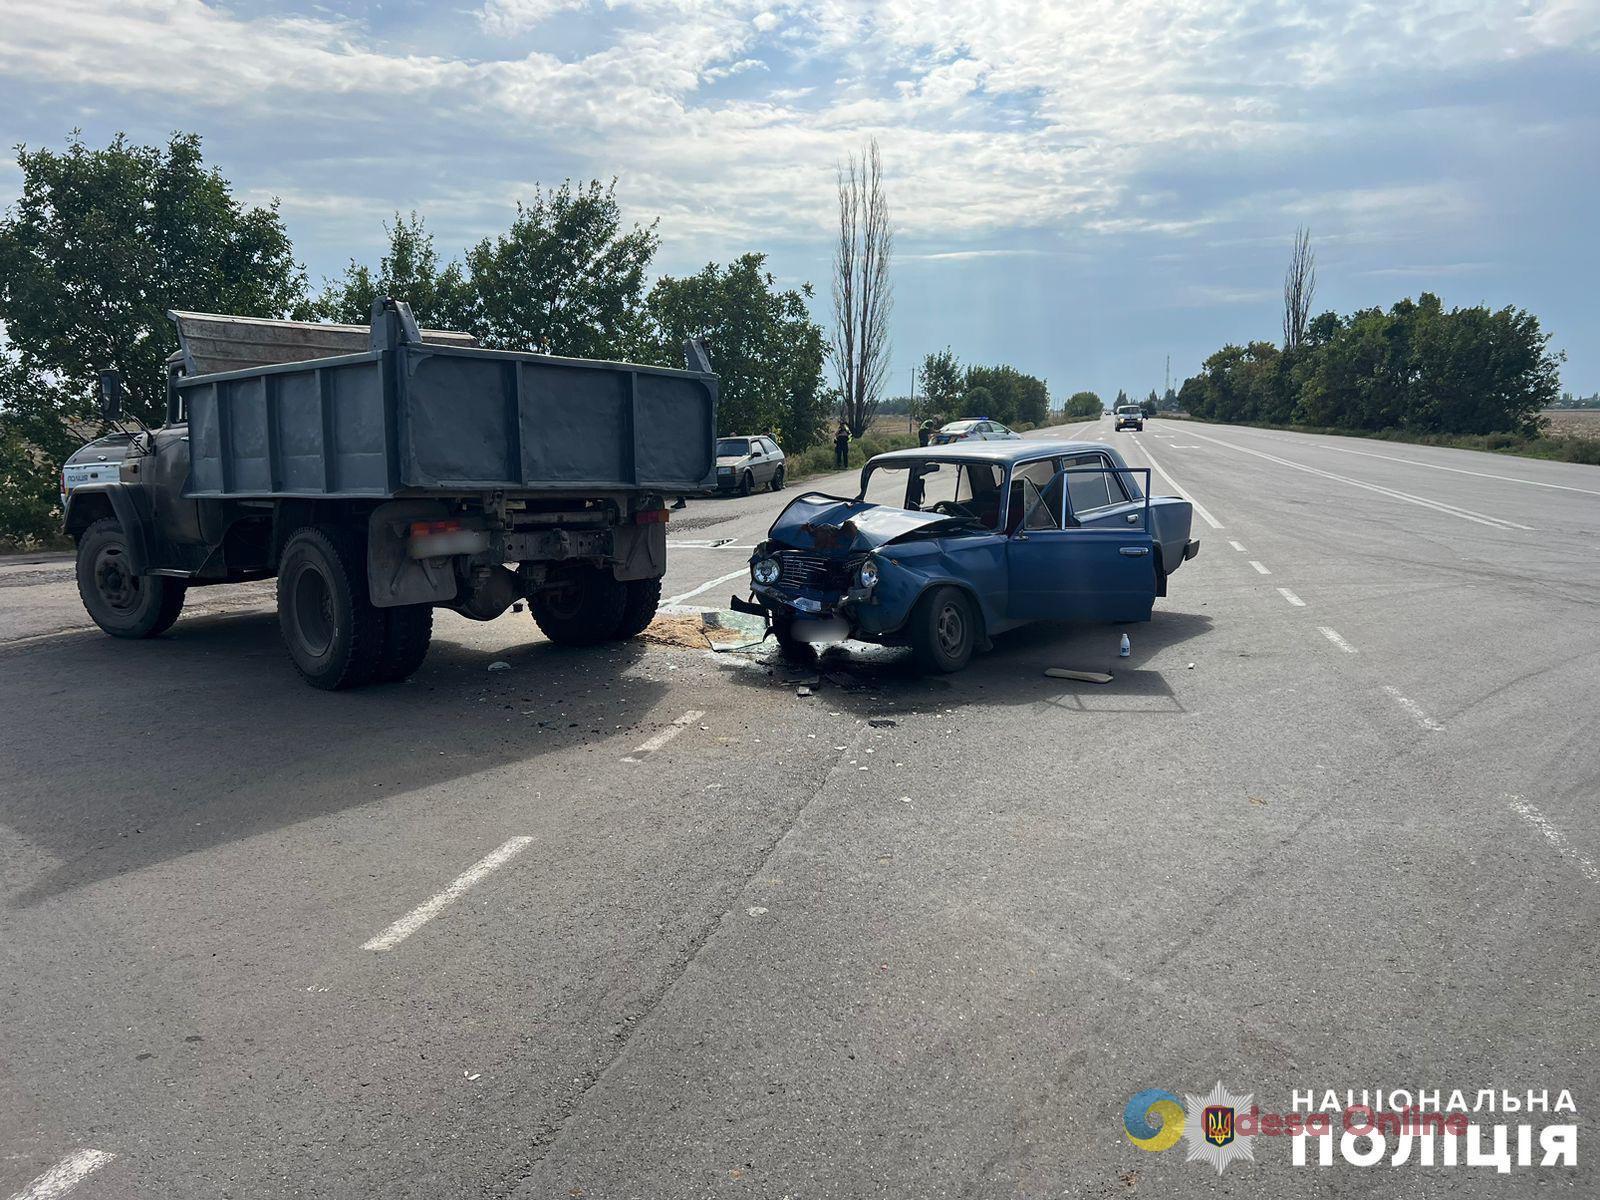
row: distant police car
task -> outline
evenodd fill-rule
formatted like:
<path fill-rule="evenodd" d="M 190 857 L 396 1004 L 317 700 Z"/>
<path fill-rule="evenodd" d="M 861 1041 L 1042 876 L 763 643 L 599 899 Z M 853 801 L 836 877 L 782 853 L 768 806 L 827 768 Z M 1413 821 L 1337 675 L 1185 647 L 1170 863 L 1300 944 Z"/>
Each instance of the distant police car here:
<path fill-rule="evenodd" d="M 1000 440 L 1020 440 L 1020 435 L 999 423 L 985 418 L 959 420 L 945 425 L 929 440 L 935 446 L 962 442 Z"/>

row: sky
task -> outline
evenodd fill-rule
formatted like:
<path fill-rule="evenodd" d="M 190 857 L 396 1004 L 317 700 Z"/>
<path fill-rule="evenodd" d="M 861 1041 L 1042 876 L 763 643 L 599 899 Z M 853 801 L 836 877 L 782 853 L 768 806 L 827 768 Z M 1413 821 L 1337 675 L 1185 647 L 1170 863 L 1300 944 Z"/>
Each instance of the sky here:
<path fill-rule="evenodd" d="M 758 249 L 783 285 L 815 284 L 814 316 L 830 322 L 828 279 L 837 165 L 874 136 L 881 144 L 896 236 L 890 389 L 903 394 L 922 355 L 949 345 L 963 362 L 1006 362 L 1047 379 L 1054 395 L 1160 389 L 1169 356 L 1174 387 L 1224 342 L 1279 338 L 1282 276 L 1296 226 L 1310 228 L 1319 272 L 1315 309 L 1354 310 L 1433 290 L 1449 305 L 1518 305 L 1537 314 L 1567 357 L 1562 386 L 1581 395 L 1600 390 L 1600 0 L 1242 0 L 793 0 L 479 0 L 322 4 L 285 0 L 0 0 L 0 140 L 58 148 L 74 128 L 93 146 L 121 131 L 144 143 L 192 130 L 244 199 L 275 199 L 313 282 L 337 273 L 351 257 L 375 263 L 394 212 L 420 212 L 446 255 L 506 228 L 517 200 L 567 177 L 613 179 L 629 221 L 659 221 L 658 273 L 681 274 Z M 13 200 L 21 179 L 12 160 L 0 161 L 0 206 Z"/>

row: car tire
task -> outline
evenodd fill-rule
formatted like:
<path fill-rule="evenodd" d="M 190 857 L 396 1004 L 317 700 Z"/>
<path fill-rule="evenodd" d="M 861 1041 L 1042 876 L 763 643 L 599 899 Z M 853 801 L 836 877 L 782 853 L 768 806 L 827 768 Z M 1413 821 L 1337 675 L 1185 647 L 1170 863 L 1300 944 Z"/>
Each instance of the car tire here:
<path fill-rule="evenodd" d="M 98 627 L 111 636 L 133 639 L 151 638 L 169 629 L 182 611 L 187 587 L 181 580 L 160 576 L 141 576 L 131 572 L 128 539 L 116 518 L 104 518 L 91 524 L 79 538 L 75 571 L 81 602 Z"/>
<path fill-rule="evenodd" d="M 747 470 L 742 475 L 738 489 L 738 494 L 742 497 L 747 497 L 753 493 L 754 489 L 754 481 L 753 474 Z"/>
<path fill-rule="evenodd" d="M 785 471 L 783 466 L 779 466 L 775 471 L 770 484 L 770 491 L 775 492 L 782 491 L 785 485 Z"/>
<path fill-rule="evenodd" d="M 910 619 L 910 638 L 915 660 L 924 673 L 953 673 L 966 667 L 979 640 L 977 612 L 968 596 L 958 588 L 945 586 L 931 589 L 920 598 Z"/>
<path fill-rule="evenodd" d="M 661 578 L 627 581 L 624 585 L 625 596 L 622 615 L 618 625 L 612 636 L 618 640 L 629 640 L 641 633 L 653 620 L 660 603 L 661 595 Z"/>
<path fill-rule="evenodd" d="M 280 630 L 291 660 L 305 681 L 321 690 L 341 690 L 373 682 L 383 665 L 389 625 L 387 614 L 370 603 L 366 568 L 365 539 L 359 531 L 332 526 L 304 526 L 289 538 L 279 562 L 277 596 Z"/>
<path fill-rule="evenodd" d="M 627 591 L 623 583 L 615 579 L 609 569 L 582 566 L 559 585 L 530 597 L 530 609 L 535 622 L 550 641 L 564 646 L 590 646 L 612 639 L 621 627 L 627 600 Z"/>
<path fill-rule="evenodd" d="M 433 608 L 430 604 L 398 606 L 380 610 L 386 623 L 383 645 L 379 663 L 373 674 L 372 682 L 398 682 L 410 677 L 421 666 L 429 649 L 433 620 Z"/>

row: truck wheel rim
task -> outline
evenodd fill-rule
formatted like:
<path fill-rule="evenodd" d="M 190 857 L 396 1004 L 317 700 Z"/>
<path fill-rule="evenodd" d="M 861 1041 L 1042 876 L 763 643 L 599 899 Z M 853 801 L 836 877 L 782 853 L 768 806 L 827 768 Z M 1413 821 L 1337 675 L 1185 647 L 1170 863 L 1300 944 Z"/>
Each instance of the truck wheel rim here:
<path fill-rule="evenodd" d="M 294 582 L 293 589 L 296 627 L 304 648 L 318 658 L 327 653 L 333 641 L 335 622 L 331 590 L 321 572 L 308 565 L 302 567 Z"/>
<path fill-rule="evenodd" d="M 942 606 L 937 623 L 937 637 L 941 650 L 952 657 L 958 654 L 964 645 L 965 637 L 965 624 L 964 617 L 958 605 L 951 603 Z"/>
<path fill-rule="evenodd" d="M 108 605 L 117 611 L 127 611 L 137 606 L 139 598 L 138 580 L 128 569 L 126 559 L 120 546 L 105 546 L 97 555 L 95 565 L 95 578 L 97 590 Z"/>

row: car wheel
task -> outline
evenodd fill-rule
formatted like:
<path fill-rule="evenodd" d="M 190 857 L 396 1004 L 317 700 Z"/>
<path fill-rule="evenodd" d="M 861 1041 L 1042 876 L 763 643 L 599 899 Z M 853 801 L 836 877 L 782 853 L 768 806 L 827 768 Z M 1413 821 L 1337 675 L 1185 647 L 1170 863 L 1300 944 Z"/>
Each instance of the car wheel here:
<path fill-rule="evenodd" d="M 920 599 L 912 616 L 910 633 L 914 655 L 920 668 L 928 673 L 952 673 L 965 667 L 970 659 L 977 641 L 977 614 L 967 595 L 958 588 L 939 587 L 931 590 Z"/>
<path fill-rule="evenodd" d="M 785 475 L 784 468 L 781 466 L 775 470 L 770 486 L 772 491 L 777 492 L 783 490 L 785 483 Z"/>
<path fill-rule="evenodd" d="M 182 581 L 162 576 L 139 576 L 131 569 L 127 536 L 114 518 L 104 518 L 91 524 L 79 539 L 76 566 L 77 585 L 84 608 L 99 627 L 111 636 L 135 639 L 151 638 L 170 628 L 180 614 L 187 589 Z"/>
<path fill-rule="evenodd" d="M 754 489 L 754 481 L 753 474 L 748 470 L 742 475 L 738 491 L 740 496 L 747 496 L 751 495 Z"/>
<path fill-rule="evenodd" d="M 277 594 L 280 629 L 291 660 L 307 683 L 324 690 L 340 690 L 374 681 L 383 666 L 388 630 L 387 615 L 369 602 L 364 539 L 358 533 L 332 526 L 308 526 L 295 531 L 286 545 L 279 564 Z"/>
<path fill-rule="evenodd" d="M 615 579 L 609 569 L 582 566 L 559 585 L 529 598 L 531 612 L 540 629 L 550 641 L 567 646 L 589 646 L 614 638 L 622 624 L 627 604 L 627 591 L 623 583 Z"/>

